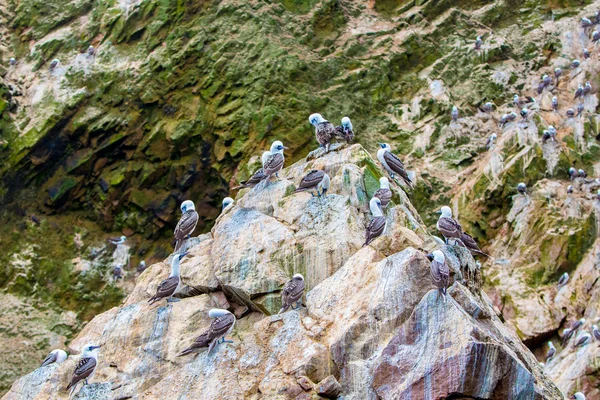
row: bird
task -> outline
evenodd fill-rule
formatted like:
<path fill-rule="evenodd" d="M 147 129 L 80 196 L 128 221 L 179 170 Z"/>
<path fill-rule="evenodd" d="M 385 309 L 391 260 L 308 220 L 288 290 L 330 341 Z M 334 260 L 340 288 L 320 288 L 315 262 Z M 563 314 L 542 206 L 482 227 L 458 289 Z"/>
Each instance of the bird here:
<path fill-rule="evenodd" d="M 59 64 L 61 62 L 57 59 L 53 59 L 50 64 L 49 69 L 50 71 L 54 70 Z"/>
<path fill-rule="evenodd" d="M 311 192 L 315 189 L 318 197 L 319 197 L 327 192 L 330 186 L 330 178 L 328 174 L 321 170 L 311 170 L 307 175 L 303 177 L 298 187 L 295 191 L 295 193 L 309 191 L 314 198 L 315 195 Z"/>
<path fill-rule="evenodd" d="M 566 116 L 569 118 L 573 118 L 575 115 L 575 111 L 571 108 L 569 108 L 566 112 Z"/>
<path fill-rule="evenodd" d="M 83 353 L 81 358 L 76 364 L 71 381 L 65 390 L 71 389 L 70 396 L 72 395 L 78 383 L 83 381 L 85 386 L 88 384 L 88 379 L 92 378 L 95 372 L 97 365 L 97 360 L 98 356 L 96 350 L 101 347 L 90 344 L 87 344 L 83 349 Z"/>
<path fill-rule="evenodd" d="M 569 275 L 566 271 L 559 279 L 557 287 L 558 286 L 559 288 L 567 284 L 569 279 Z"/>
<path fill-rule="evenodd" d="M 522 182 L 517 185 L 517 189 L 518 193 L 523 194 L 521 195 L 526 195 L 527 191 L 527 188 L 525 183 Z"/>
<path fill-rule="evenodd" d="M 571 330 L 575 331 L 576 330 L 585 324 L 585 318 L 581 318 L 573 323 L 571 327 Z"/>
<path fill-rule="evenodd" d="M 548 130 L 544 130 L 543 133 L 542 140 L 542 144 L 546 143 L 548 140 L 552 140 L 552 138 Z"/>
<path fill-rule="evenodd" d="M 446 240 L 446 244 L 448 243 L 448 239 L 452 238 L 456 238 L 460 239 L 462 232 L 462 228 L 459 222 L 452 218 L 452 212 L 451 208 L 447 206 L 443 206 L 439 212 L 441 214 L 436 225 L 437 228 L 442 234 Z"/>
<path fill-rule="evenodd" d="M 256 186 L 259 183 L 265 178 L 264 172 L 263 168 L 259 168 L 248 180 L 240 182 L 240 185 L 233 188 L 232 190 L 238 190 L 243 188 L 252 187 Z M 270 152 L 264 152 L 267 153 L 270 155 Z"/>
<path fill-rule="evenodd" d="M 527 108 L 523 108 L 522 110 L 521 108 L 520 114 L 522 118 L 523 121 L 526 121 L 527 117 L 529 113 L 529 110 Z"/>
<path fill-rule="evenodd" d="M 499 122 L 500 122 L 500 127 L 503 127 L 506 123 L 511 122 L 515 120 L 517 116 L 517 114 L 513 112 L 510 112 L 510 113 L 502 115 L 502 116 Z"/>
<path fill-rule="evenodd" d="M 380 188 L 374 192 L 373 197 L 378 198 L 380 201 L 382 207 L 385 208 L 391 200 L 393 194 L 390 189 L 390 185 L 389 180 L 385 177 L 381 177 L 379 180 L 380 184 Z"/>
<path fill-rule="evenodd" d="M 578 177 L 577 171 L 572 167 L 570 167 L 568 171 L 568 173 L 571 181 Z"/>
<path fill-rule="evenodd" d="M 171 297 L 175 294 L 178 293 L 181 287 L 180 266 L 180 261 L 184 258 L 187 252 L 182 254 L 176 253 L 173 254 L 171 265 L 171 273 L 169 277 L 161 282 L 158 286 L 155 295 L 151 297 L 148 301 L 150 305 L 164 298 L 167 298 L 167 303 L 180 301 L 180 299 Z"/>
<path fill-rule="evenodd" d="M 578 98 L 583 96 L 584 90 L 584 89 L 583 85 L 580 84 L 577 89 L 574 96 L 574 100 Z"/>
<path fill-rule="evenodd" d="M 590 53 L 588 49 L 584 47 L 583 52 L 584 59 L 589 59 L 591 54 Z"/>
<path fill-rule="evenodd" d="M 575 331 L 568 328 L 567 328 L 563 330 L 562 346 L 565 347 L 568 342 L 573 335 Z"/>
<path fill-rule="evenodd" d="M 181 204 L 180 208 L 183 213 L 174 230 L 174 235 L 176 242 L 174 250 L 177 253 L 183 245 L 191 236 L 196 227 L 199 217 L 197 212 L 196 212 L 194 203 L 190 200 L 186 200 Z"/>
<path fill-rule="evenodd" d="M 309 121 L 315 128 L 315 132 L 316 138 L 320 146 L 325 148 L 325 152 L 328 152 L 331 141 L 334 137 L 336 132 L 334 125 L 329 122 L 322 117 L 321 114 L 316 113 L 309 116 Z"/>
<path fill-rule="evenodd" d="M 571 185 L 570 184 L 567 188 L 567 193 L 568 195 L 572 194 L 574 190 L 573 191 L 573 186 Z"/>
<path fill-rule="evenodd" d="M 556 138 L 557 131 L 556 130 L 554 127 L 555 126 L 550 125 L 549 127 L 548 125 L 548 130 L 550 134 L 553 138 Z"/>
<path fill-rule="evenodd" d="M 384 232 L 386 225 L 386 219 L 383 215 L 380 199 L 374 197 L 369 201 L 370 208 L 373 218 L 370 222 L 367 228 L 366 233 L 366 240 L 362 247 L 369 245 L 372 241 L 378 237 Z"/>
<path fill-rule="evenodd" d="M 545 73 L 542 77 L 542 81 L 545 87 L 549 86 L 552 82 L 552 79 L 546 74 Z"/>
<path fill-rule="evenodd" d="M 515 94 L 513 97 L 513 103 L 518 109 L 522 109 L 525 105 L 532 104 L 536 102 L 532 97 L 528 96 L 526 96 L 522 98 Z"/>
<path fill-rule="evenodd" d="M 592 89 L 592 87 L 589 81 L 586 81 L 583 91 L 583 94 L 584 96 L 590 93 Z"/>
<path fill-rule="evenodd" d="M 412 187 L 412 182 L 407 173 L 404 167 L 403 163 L 396 155 L 391 152 L 391 148 L 389 144 L 385 143 L 379 143 L 380 148 L 377 153 L 377 157 L 386 171 L 389 173 L 392 179 L 395 179 L 395 175 L 398 174 L 402 177 L 403 181 L 410 187 Z"/>
<path fill-rule="evenodd" d="M 222 201 L 222 211 L 223 211 L 229 207 L 229 206 L 233 205 L 234 201 L 231 197 L 225 197 Z"/>
<path fill-rule="evenodd" d="M 581 117 L 582 113 L 584 109 L 584 104 L 582 103 L 578 103 L 577 107 L 576 116 Z"/>
<path fill-rule="evenodd" d="M 574 69 L 579 67 L 580 65 L 580 61 L 576 59 L 571 62 L 571 68 L 573 68 Z"/>
<path fill-rule="evenodd" d="M 495 141 L 497 137 L 498 136 L 494 133 L 492 133 L 488 138 L 486 142 L 486 149 L 488 149 L 488 150 L 493 147 Z"/>
<path fill-rule="evenodd" d="M 426 256 L 431 260 L 430 269 L 430 274 L 432 281 L 444 298 L 444 301 L 446 301 L 447 288 L 449 283 L 449 275 L 450 273 L 449 268 L 446 262 L 444 253 L 440 250 L 436 250 Z"/>
<path fill-rule="evenodd" d="M 39 218 L 32 214 L 31 216 L 30 214 L 30 218 L 33 223 L 38 226 L 41 224 L 41 220 Z"/>
<path fill-rule="evenodd" d="M 597 325 L 593 325 L 592 328 L 593 335 L 596 340 L 600 340 L 600 332 Z"/>
<path fill-rule="evenodd" d="M 457 239 L 457 243 L 468 249 L 470 252 L 476 255 L 481 255 L 489 258 L 489 255 L 481 251 L 477 243 L 471 235 L 465 232 L 461 232 L 461 236 Z"/>
<path fill-rule="evenodd" d="M 482 107 L 481 105 L 480 110 L 483 112 L 488 113 L 493 111 L 493 103 L 489 102 L 486 102 Z"/>
<path fill-rule="evenodd" d="M 548 343 L 548 350 L 546 354 L 545 362 L 547 363 L 550 359 L 554 357 L 556 353 L 556 349 L 551 340 Z"/>
<path fill-rule="evenodd" d="M 305 282 L 304 277 L 300 274 L 295 274 L 292 279 L 285 283 L 284 287 L 283 287 L 281 296 L 282 300 L 282 307 L 279 312 L 280 314 L 286 311 L 290 306 L 294 309 L 297 309 L 300 305 L 301 301 L 305 288 Z M 293 306 L 296 302 L 296 307 Z"/>
<path fill-rule="evenodd" d="M 554 74 L 556 79 L 556 83 L 558 86 L 558 82 L 559 78 L 562 74 L 562 69 L 557 67 L 556 69 L 555 67 Z"/>
<path fill-rule="evenodd" d="M 451 116 L 453 121 L 457 121 L 458 120 L 459 114 L 458 110 L 456 106 L 454 106 L 452 107 Z"/>
<path fill-rule="evenodd" d="M 263 153 L 263 171 L 265 176 L 262 180 L 268 181 L 273 174 L 278 178 L 278 173 L 282 170 L 285 160 L 283 152 L 286 148 L 281 141 L 274 141 L 271 146 L 270 151 L 270 155 L 265 159 L 264 157 L 267 153 Z"/>
<path fill-rule="evenodd" d="M 575 343 L 575 347 L 580 347 L 584 346 L 590 342 L 591 336 L 588 332 L 584 332 L 580 335 L 579 335 Z"/>
<path fill-rule="evenodd" d="M 60 364 L 66 360 L 68 356 L 66 352 L 64 350 L 58 349 L 54 349 L 56 350 L 52 350 L 44 360 L 41 365 L 41 367 L 47 366 L 54 363 Z"/>
<path fill-rule="evenodd" d="M 211 309 L 208 314 L 210 318 L 214 318 L 208 329 L 195 339 L 191 346 L 187 348 L 177 355 L 178 357 L 197 352 L 202 349 L 208 347 L 208 354 L 210 354 L 214 347 L 220 343 L 233 343 L 233 341 L 225 340 L 225 337 L 232 331 L 236 321 L 236 317 L 230 312 L 224 309 Z"/>
<path fill-rule="evenodd" d="M 88 57 L 89 56 L 93 56 L 95 54 L 95 50 L 93 46 L 91 45 L 90 45 L 87 50 Z"/>
<path fill-rule="evenodd" d="M 552 107 L 555 113 L 556 112 L 558 111 L 558 100 L 556 96 L 555 95 L 552 99 Z"/>
<path fill-rule="evenodd" d="M 578 177 L 587 178 L 587 174 L 583 169 L 579 169 L 578 172 Z"/>
<path fill-rule="evenodd" d="M 125 243 L 127 238 L 125 237 L 127 236 L 121 236 L 118 238 L 112 238 L 108 239 L 108 242 L 112 243 L 110 244 L 119 245 Z"/>
<path fill-rule="evenodd" d="M 477 36 L 475 43 L 475 50 L 480 50 L 481 48 L 482 42 L 483 44 L 481 36 Z"/>
<path fill-rule="evenodd" d="M 139 273 L 143 272 L 146 268 L 146 264 L 145 260 L 142 260 L 139 265 L 138 264 L 137 270 Z"/>
<path fill-rule="evenodd" d="M 115 265 L 114 269 L 113 270 L 113 277 L 116 282 L 119 278 L 122 278 L 122 269 L 121 265 Z"/>
<path fill-rule="evenodd" d="M 353 127 L 351 121 L 349 117 L 343 117 L 341 121 L 341 125 L 335 127 L 335 131 L 336 137 L 345 140 L 349 145 L 353 141 L 354 137 Z"/>
<path fill-rule="evenodd" d="M 17 62 L 16 58 L 12 57 L 9 60 L 9 65 L 13 66 L 17 64 Z"/>
<path fill-rule="evenodd" d="M 586 400 L 586 398 L 584 394 L 580 392 L 578 392 L 573 395 L 572 399 L 577 400 Z"/>
<path fill-rule="evenodd" d="M 599 39 L 600 41 L 600 32 L 598 31 L 594 31 L 592 35 L 592 42 L 594 43 L 598 41 Z"/>
<path fill-rule="evenodd" d="M 581 17 L 581 25 L 584 29 L 585 28 L 592 26 L 592 21 L 587 18 L 583 17 L 582 19 Z"/>

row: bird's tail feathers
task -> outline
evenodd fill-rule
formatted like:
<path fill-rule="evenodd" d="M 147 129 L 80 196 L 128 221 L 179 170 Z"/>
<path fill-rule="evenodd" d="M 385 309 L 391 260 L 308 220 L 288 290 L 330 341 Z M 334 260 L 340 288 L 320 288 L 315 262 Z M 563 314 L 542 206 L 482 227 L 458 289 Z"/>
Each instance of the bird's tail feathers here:
<path fill-rule="evenodd" d="M 194 352 L 194 349 L 191 347 L 184 350 L 176 356 L 179 357 L 184 356 L 190 354 Z"/>
<path fill-rule="evenodd" d="M 280 314 L 286 311 L 289 307 L 290 306 L 285 305 L 279 310 L 278 314 Z"/>

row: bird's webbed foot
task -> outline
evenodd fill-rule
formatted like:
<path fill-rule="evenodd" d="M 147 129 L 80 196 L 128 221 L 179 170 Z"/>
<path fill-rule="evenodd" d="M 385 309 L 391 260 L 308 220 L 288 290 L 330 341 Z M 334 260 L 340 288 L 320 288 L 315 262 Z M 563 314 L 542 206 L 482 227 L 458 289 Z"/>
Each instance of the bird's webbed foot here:
<path fill-rule="evenodd" d="M 167 300 L 168 303 L 178 302 L 182 300 L 179 298 L 169 297 Z"/>

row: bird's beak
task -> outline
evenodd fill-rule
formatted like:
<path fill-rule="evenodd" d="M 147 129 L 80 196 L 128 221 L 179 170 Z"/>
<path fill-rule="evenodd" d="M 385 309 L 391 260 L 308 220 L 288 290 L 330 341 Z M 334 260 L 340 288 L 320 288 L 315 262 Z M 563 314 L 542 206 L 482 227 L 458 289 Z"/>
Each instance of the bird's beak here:
<path fill-rule="evenodd" d="M 101 345 L 97 345 L 99 346 L 91 346 L 92 351 L 93 350 L 101 348 Z"/>
<path fill-rule="evenodd" d="M 437 214 L 441 215 L 442 213 L 442 211 L 440 210 L 436 211 L 433 213 Z"/>
<path fill-rule="evenodd" d="M 378 143 L 379 146 L 383 148 L 385 148 L 385 145 L 382 143 Z"/>
<path fill-rule="evenodd" d="M 285 146 L 283 147 L 286 151 L 287 150 L 290 148 Z"/>
<path fill-rule="evenodd" d="M 182 260 L 189 252 L 190 251 L 186 251 L 185 253 L 179 255 L 179 260 Z"/>

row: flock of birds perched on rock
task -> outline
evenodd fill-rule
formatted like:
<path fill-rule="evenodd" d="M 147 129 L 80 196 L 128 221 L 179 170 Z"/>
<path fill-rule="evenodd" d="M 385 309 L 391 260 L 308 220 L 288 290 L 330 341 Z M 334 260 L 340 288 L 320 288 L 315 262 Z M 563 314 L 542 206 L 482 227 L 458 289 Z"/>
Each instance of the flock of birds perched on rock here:
<path fill-rule="evenodd" d="M 199 217 L 192 200 L 185 200 L 180 207 L 182 215 L 174 231 L 175 247 L 172 257 L 170 275 L 157 286 L 156 293 L 149 300 L 150 305 L 165 299 L 168 303 L 181 301 L 175 295 L 181 291 L 180 262 L 187 255 L 186 244 L 196 227 Z M 208 347 L 209 354 L 219 343 L 231 342 L 226 339 L 235 326 L 236 318 L 234 314 L 224 309 L 211 309 L 207 314 L 213 319 L 208 329 L 195 339 L 189 347 L 180 352 L 178 356 L 184 356 Z M 473 237 L 463 230 L 461 224 L 453 218 L 451 207 L 442 206 L 436 226 L 445 240 L 437 239 L 438 244 L 454 245 L 466 248 L 474 255 L 489 257 L 479 247 Z M 342 118 L 341 125 L 336 126 L 316 113 L 309 116 L 310 125 L 314 126 L 320 154 L 328 153 L 333 139 L 349 144 L 354 140 L 355 135 L 351 121 L 348 117 Z M 369 245 L 385 231 L 387 220 L 383 213 L 393 196 L 388 177 L 380 177 L 380 187 L 369 201 L 369 207 L 372 217 L 366 229 L 364 246 Z M 262 167 L 233 190 L 256 187 L 260 184 L 266 187 L 273 176 L 278 177 L 285 163 L 284 151 L 287 147 L 280 141 L 274 141 L 269 150 L 262 153 Z M 393 153 L 390 144 L 381 143 L 376 157 L 393 182 L 413 188 L 413 181 L 409 176 L 401 159 Z M 96 370 L 99 346 L 88 344 L 83 349 L 81 358 L 76 365 L 69 387 L 71 395 L 80 381 L 86 385 Z M 437 249 L 427 256 L 430 261 L 430 273 L 432 281 L 439 290 L 445 303 L 450 271 L 443 252 Z M 294 193 L 306 191 L 317 197 L 326 196 L 331 184 L 330 178 L 323 170 L 311 170 L 300 182 Z M 297 274 L 283 286 L 281 313 L 301 306 L 305 285 L 304 276 Z M 592 325 L 591 334 L 582 328 L 586 319 L 582 318 L 562 331 L 562 345 L 566 346 L 571 338 L 579 331 L 574 346 L 578 347 L 585 346 L 594 338 L 600 341 L 600 332 L 596 324 Z M 565 113 L 567 118 L 581 117 L 584 110 L 583 99 L 593 90 L 589 81 L 583 85 L 579 85 L 572 100 L 579 100 L 575 108 L 569 108 Z M 531 96 L 521 96 L 514 94 L 513 104 L 518 110 L 523 124 L 532 116 L 531 108 L 537 101 Z M 68 354 L 62 350 L 53 350 L 42 363 L 42 367 L 55 363 L 65 362 Z M 550 88 L 554 81 L 549 75 L 544 74 L 535 90 L 538 95 Z M 551 125 L 543 131 L 542 144 L 556 141 L 557 130 Z M 500 128 L 517 120 L 517 112 L 511 111 L 502 115 L 499 120 Z M 583 169 L 570 168 L 568 172 L 571 180 L 588 177 Z M 600 11 L 593 21 L 584 17 L 580 23 L 584 29 L 600 23 Z M 558 351 L 550 340 L 545 361 L 552 359 Z M 493 103 L 487 102 L 479 108 L 481 112 L 491 114 L 495 107 Z M 554 68 L 555 88 L 557 88 L 563 71 L 559 68 Z M 450 117 L 454 123 L 459 120 L 459 109 L 453 105 Z M 492 132 L 485 146 L 491 150 L 498 135 Z M 565 286 L 569 279 L 568 273 L 564 273 L 559 280 L 558 287 Z M 526 183 L 518 183 L 517 193 L 527 195 Z M 551 103 L 554 112 L 559 113 L 558 98 L 554 96 Z M 223 211 L 235 202 L 228 197 L 223 200 Z M 483 41 L 479 35 L 475 42 L 475 50 L 480 51 Z M 50 63 L 49 70 L 54 70 L 61 63 L 57 58 Z M 116 245 L 124 243 L 127 237 L 123 236 L 111 242 Z M 593 31 L 592 42 L 600 41 L 600 32 Z M 582 64 L 579 60 L 572 60 L 571 68 L 576 69 Z M 580 391 L 572 397 L 577 400 L 586 400 Z M 91 57 L 96 53 L 91 45 L 86 53 Z M 590 58 L 590 51 L 583 49 L 584 60 Z M 147 267 L 143 261 L 137 269 L 141 272 Z M 569 185 L 566 191 L 569 195 L 573 193 L 573 186 Z M 11 58 L 10 65 L 17 65 L 17 59 Z M 600 189 L 596 197 L 600 201 Z"/>

